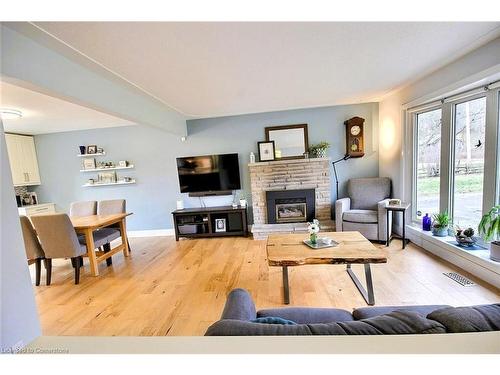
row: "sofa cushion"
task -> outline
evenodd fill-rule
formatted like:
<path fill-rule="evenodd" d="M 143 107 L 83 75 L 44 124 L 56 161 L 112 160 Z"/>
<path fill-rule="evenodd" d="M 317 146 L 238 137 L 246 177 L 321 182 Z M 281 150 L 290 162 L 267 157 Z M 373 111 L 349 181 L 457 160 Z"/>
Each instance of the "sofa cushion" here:
<path fill-rule="evenodd" d="M 443 325 L 436 321 L 428 319 L 415 312 L 397 311 L 384 315 L 359 321 L 349 321 L 334 323 L 300 324 L 294 325 L 270 324 L 262 324 L 245 321 L 235 320 L 220 320 L 209 327 L 205 335 L 210 336 L 244 336 L 267 335 L 368 335 L 391 334 L 414 334 L 437 333 L 445 333 L 446 331 Z"/>
<path fill-rule="evenodd" d="M 296 322 L 278 317 L 269 316 L 267 317 L 262 317 L 251 320 L 250 322 L 256 323 L 271 324 L 295 325 L 297 324 Z"/>
<path fill-rule="evenodd" d="M 275 324 L 269 324 L 255 323 L 248 321 L 226 319 L 224 320 L 219 320 L 208 328 L 204 336 L 273 336 L 280 335 L 278 336 L 289 335 L 311 335 L 311 332 L 308 326 L 304 324 L 291 325 Z"/>
<path fill-rule="evenodd" d="M 359 223 L 365 223 L 376 224 L 378 221 L 377 211 L 369 210 L 354 209 L 344 212 L 342 218 L 343 221 Z"/>
<path fill-rule="evenodd" d="M 222 314 L 221 319 L 230 319 L 248 321 L 256 318 L 256 311 L 254 303 L 249 293 L 244 289 L 240 288 L 236 288 L 231 291 L 227 297 L 226 303 Z"/>
<path fill-rule="evenodd" d="M 293 307 L 288 308 L 266 309 L 257 311 L 257 317 L 281 317 L 281 318 L 293 321 L 299 324 L 326 323 L 344 321 L 352 321 L 353 319 L 352 314 L 345 310 L 333 308 L 315 308 Z"/>
<path fill-rule="evenodd" d="M 391 189 L 391 180 L 385 177 L 383 178 L 361 178 L 351 179 L 348 181 L 347 188 L 348 195 L 351 200 L 351 208 L 356 209 L 377 210 L 377 204 L 378 202 L 390 197 Z"/>
<path fill-rule="evenodd" d="M 439 309 L 450 307 L 449 305 L 416 305 L 414 306 L 392 306 L 370 307 L 364 307 L 355 309 L 352 314 L 355 320 L 365 319 L 390 313 L 394 311 L 409 311 L 418 313 L 425 317 L 432 312 Z"/>
<path fill-rule="evenodd" d="M 492 304 L 490 305 L 482 305 L 467 307 L 450 307 L 437 310 L 429 314 L 427 317 L 444 325 L 448 332 L 456 333 L 457 332 L 472 332 L 495 331 L 500 331 L 500 304 Z"/>
<path fill-rule="evenodd" d="M 330 324 L 319 324 L 309 325 L 313 334 L 337 334 L 338 328 L 342 330 L 343 334 L 350 335 L 410 334 L 419 334 L 442 333 L 446 332 L 445 327 L 437 321 L 430 320 L 415 312 L 403 311 L 395 311 L 390 313 L 358 321 L 341 322 Z"/>

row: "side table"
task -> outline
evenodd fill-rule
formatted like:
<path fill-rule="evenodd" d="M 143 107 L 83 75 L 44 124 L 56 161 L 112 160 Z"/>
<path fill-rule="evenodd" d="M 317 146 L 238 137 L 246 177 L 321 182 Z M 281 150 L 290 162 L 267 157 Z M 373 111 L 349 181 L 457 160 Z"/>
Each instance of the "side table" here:
<path fill-rule="evenodd" d="M 405 228 L 406 222 L 405 224 L 406 210 L 410 207 L 410 203 L 401 202 L 399 205 L 388 205 L 384 208 L 386 208 L 386 215 L 387 239 L 386 246 L 388 247 L 393 237 L 402 239 L 402 249 L 405 249 L 406 243 L 408 242 L 405 236 Z M 392 211 L 402 213 L 403 220 L 402 237 L 397 237 L 392 235 L 389 231 L 389 216 Z"/>

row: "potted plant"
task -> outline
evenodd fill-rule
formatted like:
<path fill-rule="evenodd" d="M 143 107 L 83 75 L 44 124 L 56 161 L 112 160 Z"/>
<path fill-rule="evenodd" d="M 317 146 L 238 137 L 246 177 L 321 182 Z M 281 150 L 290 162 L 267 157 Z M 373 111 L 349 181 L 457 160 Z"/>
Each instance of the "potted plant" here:
<path fill-rule="evenodd" d="M 331 144 L 327 143 L 329 142 L 323 141 L 310 147 L 309 152 L 315 157 L 320 158 L 324 158 L 326 157 L 326 153 Z"/>
<path fill-rule="evenodd" d="M 495 205 L 497 206 L 492 207 L 488 213 L 483 216 L 480 222 L 478 227 L 479 233 L 483 235 L 483 238 L 487 241 L 494 239 L 490 245 L 490 259 L 495 261 L 500 262 L 500 205 Z"/>
<path fill-rule="evenodd" d="M 441 213 L 435 214 L 433 216 L 432 233 L 434 236 L 441 237 L 446 237 L 448 234 L 448 228 L 451 222 L 450 217 L 447 212 L 443 212 L 445 213 Z"/>

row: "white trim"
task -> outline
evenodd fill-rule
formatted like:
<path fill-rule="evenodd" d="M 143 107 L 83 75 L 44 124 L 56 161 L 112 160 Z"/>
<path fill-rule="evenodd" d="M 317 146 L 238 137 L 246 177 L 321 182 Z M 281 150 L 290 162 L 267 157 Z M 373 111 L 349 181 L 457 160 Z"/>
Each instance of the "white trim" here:
<path fill-rule="evenodd" d="M 478 73 L 453 83 L 445 87 L 411 101 L 402 105 L 403 110 L 407 110 L 419 106 L 421 106 L 434 101 L 438 101 L 444 98 L 459 94 L 463 92 L 494 83 L 500 79 L 500 64 L 496 65 Z"/>
<path fill-rule="evenodd" d="M 147 230 L 141 230 L 127 231 L 127 233 L 128 237 L 132 238 L 143 237 L 151 237 L 170 236 L 174 236 L 175 232 L 173 228 L 169 229 L 165 229 Z"/>
<path fill-rule="evenodd" d="M 466 251 L 452 245 L 447 242 L 455 239 L 452 237 L 444 237 L 442 238 L 433 236 L 428 232 L 424 232 L 419 228 L 407 224 L 406 229 L 407 237 L 413 242 L 427 251 L 453 264 L 494 286 L 500 289 L 500 262 L 496 262 L 489 259 L 489 250 L 480 250 Z"/>

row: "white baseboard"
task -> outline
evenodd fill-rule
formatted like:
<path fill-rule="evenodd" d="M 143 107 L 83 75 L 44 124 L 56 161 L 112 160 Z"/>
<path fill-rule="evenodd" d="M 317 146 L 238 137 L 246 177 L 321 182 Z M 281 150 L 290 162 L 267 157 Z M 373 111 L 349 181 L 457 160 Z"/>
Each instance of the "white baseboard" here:
<path fill-rule="evenodd" d="M 174 229 L 158 229 L 156 230 L 147 230 L 127 231 L 127 233 L 128 237 L 132 238 L 139 237 L 148 237 L 167 236 L 171 236 L 175 235 L 175 233 Z"/>

